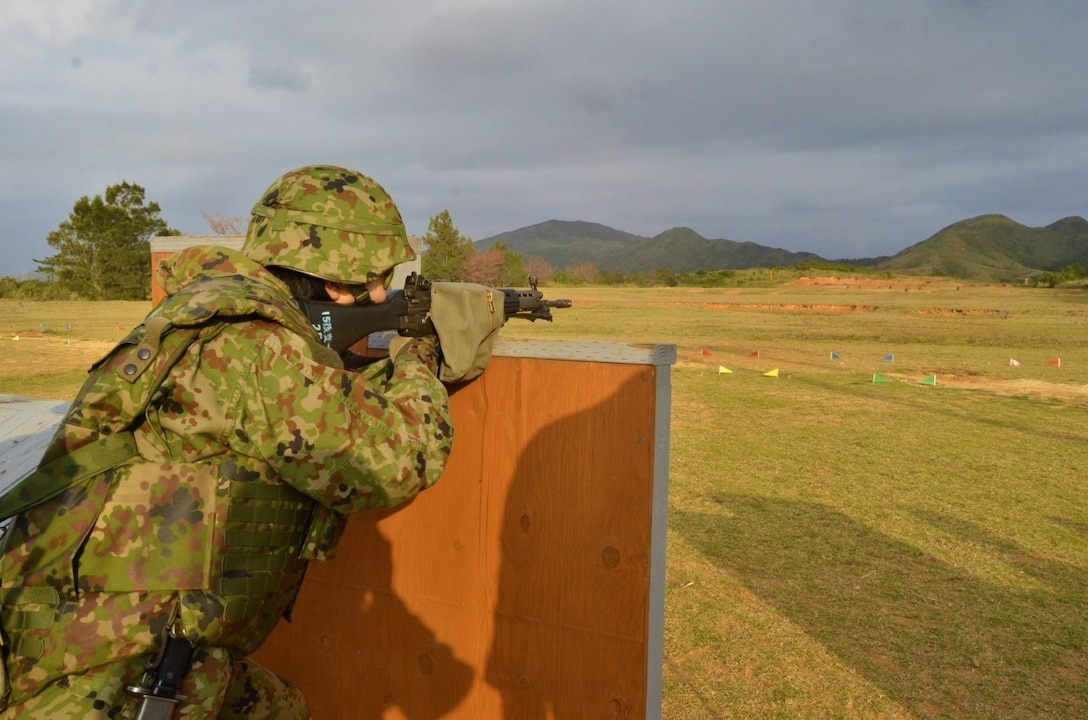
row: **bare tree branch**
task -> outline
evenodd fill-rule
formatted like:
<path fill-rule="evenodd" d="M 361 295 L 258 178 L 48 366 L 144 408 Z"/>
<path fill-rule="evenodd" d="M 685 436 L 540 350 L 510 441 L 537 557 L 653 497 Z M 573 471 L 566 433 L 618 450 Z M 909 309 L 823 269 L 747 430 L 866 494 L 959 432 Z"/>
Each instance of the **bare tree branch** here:
<path fill-rule="evenodd" d="M 219 235 L 240 235 L 245 233 L 247 222 L 242 218 L 215 212 L 202 211 L 202 215 L 205 220 L 214 234 Z"/>

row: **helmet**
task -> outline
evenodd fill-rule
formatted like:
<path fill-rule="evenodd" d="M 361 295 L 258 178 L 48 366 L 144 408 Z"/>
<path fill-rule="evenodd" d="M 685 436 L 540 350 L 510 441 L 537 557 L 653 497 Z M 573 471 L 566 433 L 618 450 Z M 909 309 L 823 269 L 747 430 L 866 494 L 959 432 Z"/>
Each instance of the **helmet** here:
<path fill-rule="evenodd" d="M 383 277 L 389 280 L 393 266 L 415 258 L 400 214 L 392 199 L 378 183 L 363 174 L 336 166 L 315 165 L 303 167 L 287 173 L 273 183 L 254 206 L 242 252 L 262 265 L 288 268 L 322 279 L 345 284 L 361 284 Z"/>

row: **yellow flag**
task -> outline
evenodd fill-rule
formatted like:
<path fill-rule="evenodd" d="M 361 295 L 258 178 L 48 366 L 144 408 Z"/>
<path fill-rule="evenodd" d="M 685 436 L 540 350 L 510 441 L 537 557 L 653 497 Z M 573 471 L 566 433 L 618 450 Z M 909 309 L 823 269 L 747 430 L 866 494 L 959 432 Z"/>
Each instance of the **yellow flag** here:
<path fill-rule="evenodd" d="M 763 374 L 764 377 L 772 377 L 776 378 L 779 377 L 779 369 L 775 368 Z"/>
<path fill-rule="evenodd" d="M 733 372 L 729 369 L 728 369 L 723 366 L 719 366 L 718 373 L 719 374 L 729 374 Z"/>

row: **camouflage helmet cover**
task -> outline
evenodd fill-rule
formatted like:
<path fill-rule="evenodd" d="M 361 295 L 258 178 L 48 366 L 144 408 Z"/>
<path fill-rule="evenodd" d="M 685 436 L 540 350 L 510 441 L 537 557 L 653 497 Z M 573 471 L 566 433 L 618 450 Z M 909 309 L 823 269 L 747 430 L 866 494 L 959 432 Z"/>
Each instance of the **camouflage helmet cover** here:
<path fill-rule="evenodd" d="M 360 173 L 337 166 L 315 165 L 300 168 L 287 173 L 273 183 L 254 206 L 242 252 L 263 265 L 289 268 L 323 279 L 346 284 L 360 284 L 383 276 L 396 265 L 415 258 L 400 213 L 389 194 L 374 180 Z"/>

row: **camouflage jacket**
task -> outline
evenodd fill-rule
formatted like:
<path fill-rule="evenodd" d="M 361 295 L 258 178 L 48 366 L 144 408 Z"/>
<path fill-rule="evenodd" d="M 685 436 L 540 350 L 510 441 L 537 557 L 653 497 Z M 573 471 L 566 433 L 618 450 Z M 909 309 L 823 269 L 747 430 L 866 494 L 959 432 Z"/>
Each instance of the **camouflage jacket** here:
<path fill-rule="evenodd" d="M 345 513 L 400 504 L 438 480 L 453 441 L 445 388 L 435 377 L 437 354 L 433 340 L 414 340 L 395 360 L 379 361 L 359 373 L 344 371 L 334 353 L 316 343 L 314 331 L 277 278 L 239 253 L 205 246 L 182 251 L 159 274 L 169 297 L 124 341 L 96 365 L 45 454 L 41 466 L 101 447 L 101 460 L 85 461 L 97 468 L 117 464 L 18 514 L 7 532 L 0 561 L 0 611 L 12 704 L 57 678 L 153 650 L 168 619 L 177 612 L 176 628 L 196 642 L 249 653 L 263 641 L 298 593 L 306 560 L 331 556 Z M 118 464 L 120 440 L 133 456 Z"/>

